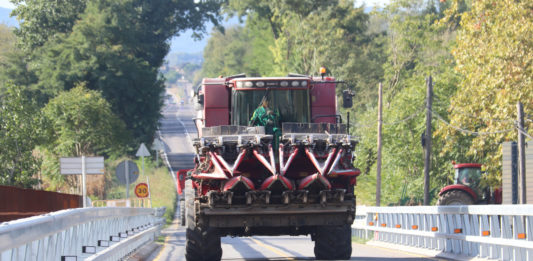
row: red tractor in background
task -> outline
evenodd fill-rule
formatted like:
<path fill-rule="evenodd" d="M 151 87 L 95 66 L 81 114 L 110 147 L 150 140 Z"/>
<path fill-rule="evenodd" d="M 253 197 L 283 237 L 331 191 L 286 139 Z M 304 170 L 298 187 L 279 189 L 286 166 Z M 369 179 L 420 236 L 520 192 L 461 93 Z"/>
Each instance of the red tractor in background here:
<path fill-rule="evenodd" d="M 337 109 L 336 87 L 339 82 L 330 77 L 316 77 L 301 75 L 290 75 L 286 77 L 272 77 L 252 78 L 242 75 L 204 79 L 195 96 L 197 115 L 195 120 L 199 138 L 193 141 L 196 152 L 194 170 L 181 170 L 177 180 L 185 179 L 183 186 L 185 196 L 186 252 L 186 260 L 220 260 L 222 255 L 220 238 L 225 236 L 280 235 L 310 235 L 315 244 L 314 252 L 317 259 L 349 259 L 351 255 L 351 225 L 355 218 L 355 204 L 354 187 L 360 171 L 353 166 L 353 150 L 357 142 L 349 135 L 347 125 L 343 124 Z M 351 92 L 343 92 L 344 107 L 352 107 Z"/>
<path fill-rule="evenodd" d="M 454 164 L 455 174 L 453 185 L 448 185 L 440 190 L 437 205 L 461 205 L 484 204 L 501 204 L 502 200 L 502 192 L 500 188 L 495 189 L 494 191 L 489 187 L 482 184 L 481 180 L 484 173 L 481 169 L 482 164 L 472 163 L 465 163 L 461 164 Z"/>

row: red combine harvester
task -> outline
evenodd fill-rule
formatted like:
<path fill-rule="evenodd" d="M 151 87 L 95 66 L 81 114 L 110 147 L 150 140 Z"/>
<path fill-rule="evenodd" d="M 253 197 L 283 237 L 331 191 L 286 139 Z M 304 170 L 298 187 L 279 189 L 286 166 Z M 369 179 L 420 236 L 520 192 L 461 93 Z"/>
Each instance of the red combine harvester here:
<path fill-rule="evenodd" d="M 222 78 L 205 78 L 196 95 L 196 107 L 199 115 L 195 121 L 200 135 L 193 141 L 196 149 L 195 168 L 180 172 L 185 179 L 184 185 L 186 228 L 186 260 L 220 260 L 222 253 L 220 236 L 278 235 L 310 235 L 315 244 L 314 251 L 317 259 L 349 259 L 351 255 L 351 225 L 355 217 L 355 204 L 354 187 L 360 171 L 353 166 L 353 149 L 357 142 L 351 138 L 336 109 L 337 101 L 335 91 L 338 82 L 334 78 L 291 75 L 286 77 L 248 78 L 243 75 Z M 346 90 L 343 94 L 343 106 L 351 108 L 352 94 Z"/>
<path fill-rule="evenodd" d="M 491 188 L 482 184 L 481 180 L 483 173 L 481 170 L 482 164 L 472 163 L 454 164 L 455 172 L 454 185 L 448 185 L 440 190 L 437 205 L 461 205 L 484 204 L 501 204 L 502 200 L 502 193 L 500 187 L 492 191 Z"/>

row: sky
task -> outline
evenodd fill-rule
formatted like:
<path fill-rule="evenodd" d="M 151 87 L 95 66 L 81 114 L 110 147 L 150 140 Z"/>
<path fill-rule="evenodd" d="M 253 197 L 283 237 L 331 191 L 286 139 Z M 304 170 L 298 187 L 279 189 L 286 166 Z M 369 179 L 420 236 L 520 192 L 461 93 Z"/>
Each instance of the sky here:
<path fill-rule="evenodd" d="M 207 44 L 208 35 L 205 35 L 203 39 L 199 41 L 193 40 L 191 36 L 193 32 L 189 30 L 183 33 L 179 37 L 174 37 L 171 41 L 171 48 L 170 52 L 178 52 L 195 53 L 202 52 L 204 48 Z M 390 2 L 390 0 L 355 0 L 355 5 L 358 6 L 365 4 L 366 7 L 371 7 L 378 6 L 382 7 L 386 4 Z M 12 9 L 14 8 L 14 5 L 7 0 L 0 0 L 0 7 Z M 227 26 L 228 25 L 236 24 L 238 22 L 234 19 L 223 23 Z M 212 25 L 207 25 L 207 31 L 208 33 L 212 30 Z"/>
<path fill-rule="evenodd" d="M 387 3 L 391 1 L 389 0 L 356 0 L 356 5 L 358 5 L 364 3 L 368 6 L 373 6 L 378 5 L 382 6 Z M 0 0 L 0 7 L 2 7 L 12 9 L 14 8 L 14 5 L 7 0 Z"/>
<path fill-rule="evenodd" d="M 0 0 L 0 7 L 12 9 L 14 8 L 14 5 L 7 0 Z"/>

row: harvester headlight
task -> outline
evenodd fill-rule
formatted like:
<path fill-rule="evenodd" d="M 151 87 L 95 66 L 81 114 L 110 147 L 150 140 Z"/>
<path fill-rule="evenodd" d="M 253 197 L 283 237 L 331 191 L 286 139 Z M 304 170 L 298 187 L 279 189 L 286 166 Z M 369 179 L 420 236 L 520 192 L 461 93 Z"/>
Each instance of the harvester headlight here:
<path fill-rule="evenodd" d="M 247 87 L 253 87 L 253 82 L 249 81 L 248 81 L 244 83 L 244 86 Z"/>
<path fill-rule="evenodd" d="M 242 88 L 243 86 L 243 82 L 241 81 L 237 81 L 236 84 L 237 88 Z"/>
<path fill-rule="evenodd" d="M 296 81 L 292 81 L 291 83 L 292 87 L 298 87 L 300 84 L 300 82 Z"/>
<path fill-rule="evenodd" d="M 281 81 L 280 84 L 281 87 L 287 87 L 289 85 L 287 81 Z"/>
<path fill-rule="evenodd" d="M 264 87 L 265 86 L 265 82 L 261 81 L 257 81 L 259 82 L 256 82 L 256 86 L 259 87 Z"/>
<path fill-rule="evenodd" d="M 302 81 L 301 84 L 302 87 L 306 87 L 307 85 L 307 81 Z"/>

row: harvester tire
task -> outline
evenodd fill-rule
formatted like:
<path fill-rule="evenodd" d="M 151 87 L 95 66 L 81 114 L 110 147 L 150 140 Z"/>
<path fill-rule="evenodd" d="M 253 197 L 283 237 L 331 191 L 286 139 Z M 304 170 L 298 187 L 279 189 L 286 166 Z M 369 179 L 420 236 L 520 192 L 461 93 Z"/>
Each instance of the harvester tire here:
<path fill-rule="evenodd" d="M 463 191 L 459 190 L 451 190 L 441 195 L 438 200 L 437 205 L 471 205 L 475 203 L 472 197 L 467 193 Z"/>
<path fill-rule="evenodd" d="M 352 251 L 351 234 L 351 227 L 348 225 L 343 225 L 341 226 L 328 226 L 318 227 L 316 232 L 315 239 L 315 244 L 314 251 L 316 259 L 321 260 L 346 260 L 350 259 Z"/>
<path fill-rule="evenodd" d="M 185 195 L 186 237 L 185 258 L 189 261 L 208 261 L 215 260 L 213 261 L 221 260 L 222 252 L 220 236 L 218 236 L 215 229 L 201 226 L 196 226 L 196 223 L 194 219 L 194 191 L 191 180 L 187 180 L 185 184 Z"/>
<path fill-rule="evenodd" d="M 179 201 L 180 215 L 180 224 L 181 226 L 185 226 L 186 224 L 186 218 L 185 205 L 185 201 L 184 199 L 180 199 Z"/>

